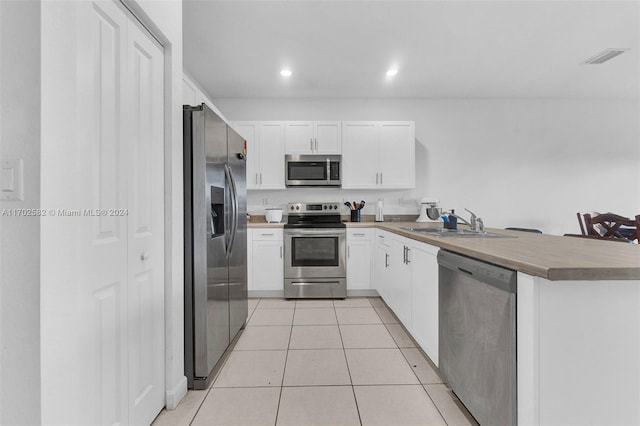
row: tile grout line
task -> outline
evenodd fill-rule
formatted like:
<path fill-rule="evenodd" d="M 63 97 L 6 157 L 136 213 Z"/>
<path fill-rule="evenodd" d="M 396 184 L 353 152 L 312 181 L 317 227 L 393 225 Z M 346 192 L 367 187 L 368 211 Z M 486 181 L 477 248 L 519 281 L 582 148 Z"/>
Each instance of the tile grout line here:
<path fill-rule="evenodd" d="M 198 406 L 198 408 L 189 422 L 189 426 L 192 426 L 193 423 L 205 402 L 209 396 L 214 384 L 220 373 L 225 366 L 229 359 L 231 354 L 228 355 L 223 364 L 218 370 L 215 375 L 210 385 L 207 389 L 204 397 Z M 249 326 L 249 321 L 256 309 L 261 300 L 259 297 L 258 302 L 251 312 L 251 315 L 248 315 L 246 322 L 245 328 Z"/>
<path fill-rule="evenodd" d="M 351 383 L 351 388 L 358 417 L 359 422 L 361 426 L 362 426 L 362 420 L 359 407 L 357 398 L 355 393 L 355 389 L 353 384 L 353 380 L 351 374 L 348 360 L 346 354 L 346 348 L 344 347 L 344 343 L 340 326 L 337 316 L 337 312 L 335 310 L 335 302 L 334 304 L 334 313 L 336 317 L 337 326 L 342 346 L 343 353 L 349 376 L 349 379 Z"/>
<path fill-rule="evenodd" d="M 276 416 L 274 422 L 274 426 L 277 425 L 280 408 L 281 403 L 282 399 L 282 394 L 283 390 L 288 358 L 289 351 L 293 329 L 294 320 L 295 320 L 296 307 L 297 303 L 294 301 L 293 315 L 292 315 L 290 332 L 286 350 L 285 355 L 285 360 L 282 379 L 280 387 L 280 391 L 278 400 L 278 404 L 276 412 Z"/>

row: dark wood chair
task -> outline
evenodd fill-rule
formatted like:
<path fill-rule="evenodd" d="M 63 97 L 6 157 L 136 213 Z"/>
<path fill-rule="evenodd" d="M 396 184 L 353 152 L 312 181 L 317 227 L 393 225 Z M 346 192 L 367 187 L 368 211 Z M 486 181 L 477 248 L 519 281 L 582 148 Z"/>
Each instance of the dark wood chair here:
<path fill-rule="evenodd" d="M 588 214 L 584 214 L 584 224 L 586 235 L 597 238 L 608 239 L 615 239 L 639 242 L 640 215 L 635 216 L 635 219 L 631 219 L 611 213 L 592 215 Z"/>
<path fill-rule="evenodd" d="M 588 235 L 586 230 L 583 216 L 581 213 L 577 213 L 577 217 L 582 235 Z"/>

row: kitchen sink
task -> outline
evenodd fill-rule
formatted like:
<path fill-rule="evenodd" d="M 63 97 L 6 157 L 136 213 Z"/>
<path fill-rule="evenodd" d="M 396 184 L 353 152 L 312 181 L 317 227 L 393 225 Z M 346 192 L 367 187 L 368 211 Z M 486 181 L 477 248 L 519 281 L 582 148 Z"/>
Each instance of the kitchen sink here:
<path fill-rule="evenodd" d="M 413 227 L 400 227 L 404 230 L 435 236 L 433 237 L 454 237 L 477 238 L 518 238 L 514 236 L 496 233 L 476 231 L 461 229 L 428 228 Z"/>

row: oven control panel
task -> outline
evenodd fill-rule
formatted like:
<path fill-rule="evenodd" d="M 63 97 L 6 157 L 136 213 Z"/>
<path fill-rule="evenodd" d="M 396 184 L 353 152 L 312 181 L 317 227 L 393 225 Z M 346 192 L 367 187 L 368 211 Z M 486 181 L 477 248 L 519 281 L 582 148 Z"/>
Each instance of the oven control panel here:
<path fill-rule="evenodd" d="M 289 203 L 287 209 L 290 214 L 340 214 L 339 210 L 340 202 L 307 203 L 303 203 Z"/>

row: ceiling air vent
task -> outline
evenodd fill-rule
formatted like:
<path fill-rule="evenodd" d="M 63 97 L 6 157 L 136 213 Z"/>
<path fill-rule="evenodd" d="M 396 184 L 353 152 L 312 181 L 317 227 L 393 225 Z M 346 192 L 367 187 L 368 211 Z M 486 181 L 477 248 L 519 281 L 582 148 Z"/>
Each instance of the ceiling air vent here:
<path fill-rule="evenodd" d="M 610 48 L 604 50 L 584 61 L 585 64 L 601 64 L 612 59 L 628 50 L 628 48 Z"/>

